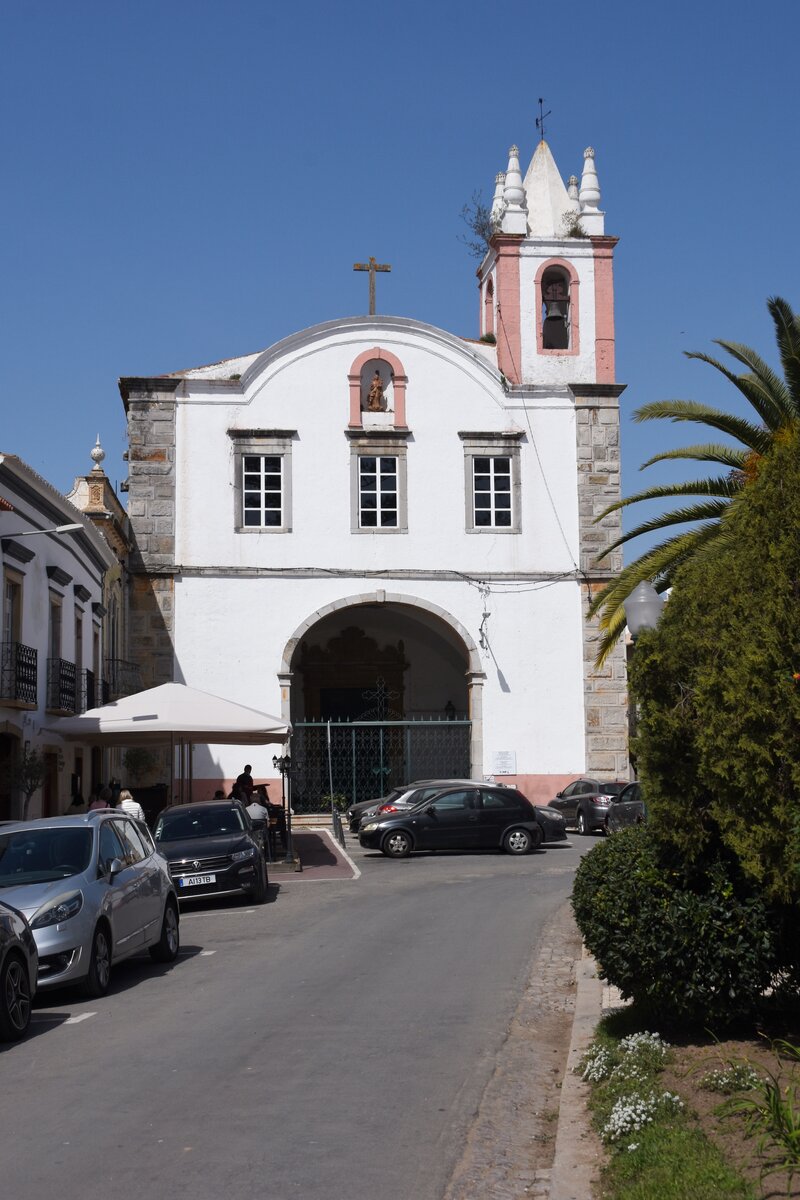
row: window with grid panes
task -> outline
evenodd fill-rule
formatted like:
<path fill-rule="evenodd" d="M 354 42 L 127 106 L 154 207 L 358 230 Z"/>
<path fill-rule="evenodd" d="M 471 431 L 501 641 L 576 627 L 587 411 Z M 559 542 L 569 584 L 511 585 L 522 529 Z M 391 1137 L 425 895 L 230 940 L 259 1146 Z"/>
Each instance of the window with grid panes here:
<path fill-rule="evenodd" d="M 396 528 L 398 524 L 398 463 L 397 456 L 359 456 L 359 523 L 361 528 Z"/>
<path fill-rule="evenodd" d="M 509 528 L 512 524 L 511 458 L 507 456 L 475 456 L 473 460 L 473 487 L 474 527 Z"/>
<path fill-rule="evenodd" d="M 280 527 L 283 523 L 284 490 L 283 485 L 283 457 L 279 455 L 255 455 L 245 454 L 242 458 L 242 491 L 243 509 L 242 522 L 245 527 Z"/>

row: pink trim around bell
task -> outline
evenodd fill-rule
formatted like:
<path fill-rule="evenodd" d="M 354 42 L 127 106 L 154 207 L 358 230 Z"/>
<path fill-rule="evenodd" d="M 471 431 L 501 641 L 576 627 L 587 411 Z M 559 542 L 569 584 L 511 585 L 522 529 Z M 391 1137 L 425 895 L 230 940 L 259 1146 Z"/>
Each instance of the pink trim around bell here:
<path fill-rule="evenodd" d="M 394 398 L 394 428 L 406 428 L 406 413 L 405 409 L 407 377 L 403 366 L 399 358 L 390 352 L 379 347 L 375 347 L 360 354 L 351 365 L 348 375 L 350 394 L 349 428 L 361 428 L 363 425 L 361 403 L 361 370 L 368 361 L 377 360 L 388 363 L 394 375 L 392 379 Z"/>
<path fill-rule="evenodd" d="M 613 251 L 618 239 L 611 237 L 591 237 L 594 255 L 595 279 L 595 336 L 596 380 L 601 383 L 613 383 L 615 379 L 615 337 L 614 314 Z"/>
<path fill-rule="evenodd" d="M 496 253 L 495 271 L 496 275 L 495 300 L 496 304 L 496 338 L 498 361 L 498 368 L 509 382 L 516 384 L 521 383 L 520 262 L 520 249 L 522 238 L 518 236 L 496 234 L 491 243 Z"/>
<path fill-rule="evenodd" d="M 580 351 L 579 291 L 580 281 L 574 266 L 567 260 L 560 258 L 550 258 L 539 267 L 535 278 L 536 298 L 536 323 L 537 353 L 546 356 L 577 356 Z M 570 345 L 568 349 L 543 349 L 542 290 L 542 279 L 545 271 L 553 267 L 558 267 L 565 271 L 569 278 L 570 332 Z"/>

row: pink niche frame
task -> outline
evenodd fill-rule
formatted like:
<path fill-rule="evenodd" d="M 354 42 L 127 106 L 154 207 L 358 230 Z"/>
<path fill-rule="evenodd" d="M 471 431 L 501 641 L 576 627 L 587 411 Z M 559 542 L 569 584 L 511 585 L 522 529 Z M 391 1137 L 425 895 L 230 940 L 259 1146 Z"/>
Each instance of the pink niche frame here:
<path fill-rule="evenodd" d="M 539 355 L 565 357 L 578 355 L 580 350 L 579 305 L 579 287 L 580 281 L 573 265 L 563 258 L 550 258 L 539 267 L 535 278 L 536 300 L 536 325 L 537 351 Z M 542 308 L 542 279 L 545 272 L 554 266 L 561 269 L 569 276 L 570 330 L 571 346 L 567 349 L 543 349 Z"/>
<path fill-rule="evenodd" d="M 388 364 L 393 372 L 394 428 L 406 428 L 406 393 L 407 377 L 402 363 L 394 354 L 379 347 L 375 347 L 362 353 L 353 361 L 348 374 L 350 393 L 350 405 L 349 428 L 363 428 L 361 401 L 361 371 L 365 364 L 371 360 L 377 359 Z"/>

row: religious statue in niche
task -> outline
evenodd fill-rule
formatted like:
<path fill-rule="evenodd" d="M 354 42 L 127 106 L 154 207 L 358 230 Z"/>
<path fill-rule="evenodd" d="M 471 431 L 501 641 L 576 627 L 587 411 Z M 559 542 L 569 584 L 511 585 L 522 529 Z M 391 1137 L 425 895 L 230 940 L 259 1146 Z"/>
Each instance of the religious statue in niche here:
<path fill-rule="evenodd" d="M 371 382 L 367 398 L 367 409 L 372 412 L 379 412 L 385 410 L 385 400 L 383 383 L 381 379 L 380 372 L 376 369 L 374 376 Z"/>

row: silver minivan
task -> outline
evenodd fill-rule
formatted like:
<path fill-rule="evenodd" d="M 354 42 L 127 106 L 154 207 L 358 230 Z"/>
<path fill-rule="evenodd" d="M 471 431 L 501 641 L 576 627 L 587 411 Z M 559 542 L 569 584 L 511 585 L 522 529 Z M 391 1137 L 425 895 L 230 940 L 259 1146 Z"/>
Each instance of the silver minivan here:
<path fill-rule="evenodd" d="M 147 826 L 120 812 L 106 809 L 75 816 L 48 818 L 0 826 L 0 899 L 25 914 L 33 933 L 39 956 L 38 989 L 80 983 L 87 995 L 98 997 L 108 991 L 112 964 L 147 948 L 155 961 L 172 962 L 179 953 L 179 925 L 178 904 L 167 864 L 157 850 Z"/>

